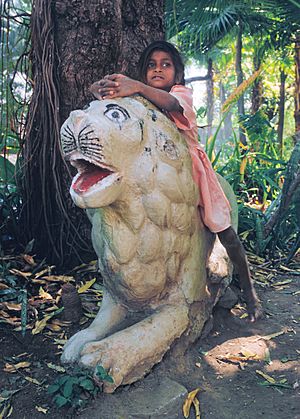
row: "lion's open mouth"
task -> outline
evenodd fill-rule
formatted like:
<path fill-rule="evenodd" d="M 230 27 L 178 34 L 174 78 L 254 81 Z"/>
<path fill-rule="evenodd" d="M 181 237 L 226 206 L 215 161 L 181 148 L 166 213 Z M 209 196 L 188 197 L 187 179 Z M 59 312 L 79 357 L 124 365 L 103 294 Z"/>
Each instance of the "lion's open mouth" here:
<path fill-rule="evenodd" d="M 89 162 L 82 159 L 77 160 L 72 160 L 71 163 L 78 170 L 78 174 L 75 177 L 72 184 L 72 188 L 76 193 L 81 194 L 85 192 L 95 185 L 100 182 L 105 178 L 115 173 L 107 168 L 97 166 Z"/>

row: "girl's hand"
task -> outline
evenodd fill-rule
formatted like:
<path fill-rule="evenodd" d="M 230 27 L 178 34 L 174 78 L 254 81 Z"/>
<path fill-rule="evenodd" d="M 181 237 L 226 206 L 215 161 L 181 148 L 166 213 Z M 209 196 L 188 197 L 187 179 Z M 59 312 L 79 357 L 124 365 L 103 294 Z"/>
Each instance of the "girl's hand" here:
<path fill-rule="evenodd" d="M 89 91 L 99 100 L 103 100 L 107 96 L 114 95 L 115 91 L 114 89 L 118 88 L 118 83 L 113 81 L 108 80 L 104 78 L 94 83 L 90 86 Z"/>
<path fill-rule="evenodd" d="M 136 93 L 138 93 L 139 89 L 140 82 L 132 79 L 121 74 L 113 74 L 111 75 L 107 75 L 99 81 L 94 83 L 90 88 L 91 93 L 98 99 L 100 100 L 109 98 L 124 97 L 130 96 Z"/>

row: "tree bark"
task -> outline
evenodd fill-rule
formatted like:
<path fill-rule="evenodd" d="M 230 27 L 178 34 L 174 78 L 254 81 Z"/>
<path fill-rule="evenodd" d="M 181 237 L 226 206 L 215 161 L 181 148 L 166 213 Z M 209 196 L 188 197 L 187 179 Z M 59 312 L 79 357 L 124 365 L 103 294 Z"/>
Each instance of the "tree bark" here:
<path fill-rule="evenodd" d="M 208 75 L 204 75 L 206 76 L 196 76 L 188 78 L 185 78 L 185 82 L 186 84 L 191 83 L 197 81 L 204 81 L 208 80 L 210 76 Z"/>
<path fill-rule="evenodd" d="M 295 110 L 294 114 L 295 122 L 295 129 L 296 135 L 300 130 L 300 35 L 297 35 L 295 43 L 295 89 L 294 94 Z"/>
<path fill-rule="evenodd" d="M 223 140 L 225 141 L 229 139 L 229 138 L 232 134 L 233 129 L 232 128 L 232 115 L 231 111 L 228 111 L 224 120 Z M 221 107 L 222 107 L 226 100 L 226 93 L 224 85 L 221 81 L 220 83 L 219 89 L 220 91 L 220 97 Z"/>
<path fill-rule="evenodd" d="M 263 89 L 262 79 L 260 76 L 254 81 L 252 91 L 252 96 L 251 113 L 254 114 L 260 109 L 262 103 Z M 259 69 L 261 65 L 261 60 L 259 56 L 255 56 L 254 61 L 254 71 L 260 70 Z"/>
<path fill-rule="evenodd" d="M 242 23 L 239 21 L 237 38 L 236 43 L 236 58 L 235 65 L 237 81 L 237 87 L 242 83 L 244 78 L 242 68 L 242 36 L 243 32 Z M 244 95 L 241 95 L 239 99 L 238 100 L 238 112 L 239 116 L 243 116 L 245 114 L 244 99 Z M 245 145 L 246 145 L 246 138 L 243 130 L 241 126 L 240 125 L 239 132 L 239 138 L 241 143 Z"/>
<path fill-rule="evenodd" d="M 280 86 L 279 107 L 278 111 L 279 117 L 278 126 L 277 130 L 279 147 L 280 151 L 280 155 L 282 156 L 283 150 L 283 131 L 284 127 L 285 107 L 285 84 L 287 76 L 283 69 L 280 72 Z"/>
<path fill-rule="evenodd" d="M 266 237 L 279 226 L 282 216 L 287 212 L 293 198 L 295 198 L 296 192 L 300 187 L 300 141 L 297 141 L 286 168 L 284 178 L 284 182 L 281 195 L 279 200 L 279 204 L 268 220 L 264 227 L 264 236 Z"/>
<path fill-rule="evenodd" d="M 55 13 L 54 17 L 57 49 L 60 62 L 60 72 L 61 94 L 60 115 L 64 120 L 71 110 L 83 106 L 92 99 L 88 89 L 92 82 L 99 80 L 106 74 L 120 72 L 136 78 L 136 65 L 141 53 L 147 45 L 153 41 L 164 37 L 163 26 L 163 0 L 148 1 L 144 0 L 91 0 L 87 2 L 83 0 L 68 0 L 60 1 L 56 0 L 55 5 Z"/>
<path fill-rule="evenodd" d="M 146 45 L 156 39 L 163 39 L 163 0 L 129 0 L 54 0 L 50 1 L 34 0 L 31 23 L 32 31 L 32 64 L 33 94 L 28 115 L 25 140 L 22 151 L 23 165 L 21 186 L 23 191 L 24 205 L 20 221 L 24 227 L 24 241 L 35 239 L 35 253 L 58 265 L 73 265 L 81 261 L 84 254 L 91 256 L 92 248 L 90 242 L 89 223 L 82 210 L 77 209 L 71 201 L 68 190 L 71 180 L 71 170 L 63 160 L 60 151 L 59 128 L 71 110 L 82 107 L 92 99 L 88 89 L 89 85 L 107 73 L 122 72 L 134 77 L 136 64 L 140 54 Z"/>
<path fill-rule="evenodd" d="M 210 137 L 212 133 L 213 118 L 214 108 L 214 91 L 213 70 L 213 64 L 212 59 L 208 58 L 208 67 L 207 74 L 208 78 L 206 82 L 207 90 L 207 113 L 208 137 Z"/>

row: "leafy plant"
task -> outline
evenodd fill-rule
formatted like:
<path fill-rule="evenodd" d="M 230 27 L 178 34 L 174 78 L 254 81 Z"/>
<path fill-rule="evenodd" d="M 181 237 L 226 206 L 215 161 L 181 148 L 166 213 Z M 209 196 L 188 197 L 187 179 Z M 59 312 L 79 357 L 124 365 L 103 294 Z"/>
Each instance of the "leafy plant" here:
<path fill-rule="evenodd" d="M 6 249 L 11 246 L 11 244 L 15 245 L 21 235 L 21 226 L 19 222 L 19 216 L 21 209 L 22 202 L 20 193 L 15 185 L 11 184 L 6 184 L 0 182 L 0 251 Z"/>
<path fill-rule="evenodd" d="M 96 368 L 95 374 L 97 378 L 98 378 L 102 381 L 106 381 L 110 383 L 112 383 L 114 382 L 113 378 L 109 375 L 103 366 L 99 365 Z"/>
<path fill-rule="evenodd" d="M 76 408 L 82 407 L 87 403 L 88 399 L 95 397 L 100 390 L 99 386 L 91 375 L 89 371 L 83 370 L 78 367 L 73 370 L 72 374 L 66 374 L 56 379 L 54 383 L 48 387 L 48 393 L 54 395 L 53 399 L 58 407 L 69 406 Z M 113 379 L 102 366 L 97 366 L 95 376 L 102 381 L 107 381 L 113 384 Z"/>
<path fill-rule="evenodd" d="M 0 289 L 0 303 L 10 301 L 16 300 L 17 302 L 21 304 L 21 327 L 22 335 L 24 336 L 26 331 L 27 321 L 27 310 L 28 302 L 26 284 L 20 284 L 17 277 L 9 273 L 9 266 L 2 262 L 0 266 L 0 271 L 2 278 L 2 284 L 7 287 L 3 288 L 5 289 Z"/>

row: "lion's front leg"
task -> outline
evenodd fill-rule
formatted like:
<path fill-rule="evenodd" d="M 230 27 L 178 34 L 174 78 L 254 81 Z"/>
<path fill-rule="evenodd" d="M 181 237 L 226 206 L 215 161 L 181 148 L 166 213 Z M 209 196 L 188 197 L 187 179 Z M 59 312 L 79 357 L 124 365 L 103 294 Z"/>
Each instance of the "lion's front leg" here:
<path fill-rule="evenodd" d="M 80 352 L 85 344 L 103 338 L 109 334 L 112 330 L 115 327 L 126 317 L 127 311 L 124 307 L 114 301 L 113 299 L 107 291 L 105 291 L 101 307 L 95 319 L 88 328 L 78 332 L 68 340 L 68 341 L 65 345 L 61 359 L 62 363 L 71 363 L 76 361 L 79 357 Z"/>
<path fill-rule="evenodd" d="M 176 338 L 180 337 L 188 327 L 189 323 L 188 312 L 188 307 L 183 304 L 179 306 L 174 306 L 170 305 L 159 308 L 156 312 L 138 323 L 114 334 L 98 342 L 89 343 L 83 348 L 79 362 L 85 367 L 94 368 L 98 365 L 103 366 L 114 379 L 114 384 L 104 383 L 104 392 L 113 392 L 118 386 L 131 383 L 142 377 L 151 369 L 153 365 L 159 362 L 170 347 Z"/>

